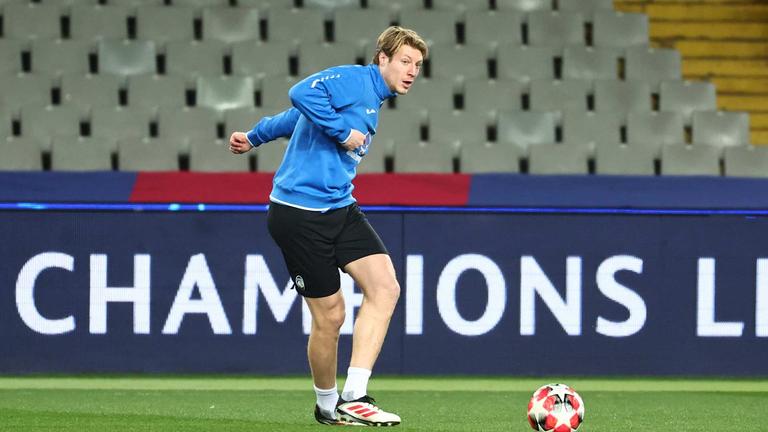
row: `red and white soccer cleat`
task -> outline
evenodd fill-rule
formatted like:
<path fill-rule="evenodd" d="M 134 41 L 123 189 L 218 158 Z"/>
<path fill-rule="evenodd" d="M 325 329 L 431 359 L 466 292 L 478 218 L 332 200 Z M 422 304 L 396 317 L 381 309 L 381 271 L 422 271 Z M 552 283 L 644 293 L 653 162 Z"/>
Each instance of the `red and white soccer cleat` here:
<path fill-rule="evenodd" d="M 352 401 L 341 401 L 337 406 L 337 417 L 341 420 L 349 422 L 357 422 L 369 426 L 395 426 L 401 423 L 401 419 L 398 415 L 384 411 L 376 405 L 375 400 L 371 397 L 367 395 Z"/>

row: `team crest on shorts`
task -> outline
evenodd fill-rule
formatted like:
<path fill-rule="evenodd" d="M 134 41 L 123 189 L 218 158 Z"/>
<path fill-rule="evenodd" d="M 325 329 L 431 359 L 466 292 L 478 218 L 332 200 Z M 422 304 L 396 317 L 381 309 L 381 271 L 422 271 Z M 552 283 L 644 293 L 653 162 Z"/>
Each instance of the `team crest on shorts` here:
<path fill-rule="evenodd" d="M 305 288 L 304 280 L 303 279 L 301 275 L 297 275 L 295 279 L 295 284 L 298 289 L 303 291 Z"/>

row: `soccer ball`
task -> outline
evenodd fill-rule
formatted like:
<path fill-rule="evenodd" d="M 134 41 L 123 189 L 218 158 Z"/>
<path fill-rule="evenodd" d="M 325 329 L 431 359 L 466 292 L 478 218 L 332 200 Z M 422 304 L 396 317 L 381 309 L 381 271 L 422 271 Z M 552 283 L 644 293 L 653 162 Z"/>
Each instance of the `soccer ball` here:
<path fill-rule="evenodd" d="M 537 431 L 560 432 L 569 432 L 576 431 L 584 420 L 584 404 L 580 396 L 571 388 L 564 384 L 547 384 L 536 390 L 530 400 L 528 406 L 528 421 L 532 428 Z"/>

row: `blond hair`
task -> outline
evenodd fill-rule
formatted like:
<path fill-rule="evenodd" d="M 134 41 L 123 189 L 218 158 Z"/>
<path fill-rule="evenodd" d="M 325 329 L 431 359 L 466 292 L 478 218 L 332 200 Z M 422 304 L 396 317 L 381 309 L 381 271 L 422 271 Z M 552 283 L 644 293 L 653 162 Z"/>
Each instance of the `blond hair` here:
<path fill-rule="evenodd" d="M 390 60 L 394 54 L 404 45 L 412 47 L 420 51 L 425 59 L 428 53 L 428 48 L 426 42 L 413 30 L 397 26 L 391 26 L 381 33 L 377 40 L 376 50 L 374 54 L 372 62 L 379 65 L 379 54 L 384 53 Z"/>

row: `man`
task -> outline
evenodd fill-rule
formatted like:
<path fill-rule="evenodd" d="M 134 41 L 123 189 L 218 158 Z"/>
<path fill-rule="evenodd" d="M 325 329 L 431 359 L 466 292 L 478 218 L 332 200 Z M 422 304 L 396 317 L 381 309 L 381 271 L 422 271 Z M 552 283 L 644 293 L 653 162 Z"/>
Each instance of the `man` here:
<path fill-rule="evenodd" d="M 385 337 L 400 291 L 392 262 L 385 247 L 351 196 L 356 168 L 366 154 L 377 125 L 379 109 L 387 98 L 407 93 L 418 75 L 428 46 L 415 31 L 394 26 L 388 28 L 379 36 L 372 64 L 365 66 L 337 66 L 309 76 L 290 89 L 289 94 L 293 107 L 274 116 L 262 118 L 249 133 L 235 132 L 230 137 L 230 151 L 239 154 L 279 137 L 291 137 L 283 161 L 274 178 L 267 221 L 269 232 L 281 249 L 295 288 L 304 297 L 312 316 L 312 327 L 308 344 L 308 356 L 316 394 L 315 419 L 322 424 L 339 425 L 395 426 L 401 422 L 400 416 L 381 410 L 367 393 L 367 384 Z M 347 378 L 340 399 L 336 387 L 338 338 L 346 315 L 338 268 L 352 277 L 364 296 L 354 327 L 352 353 Z"/>

